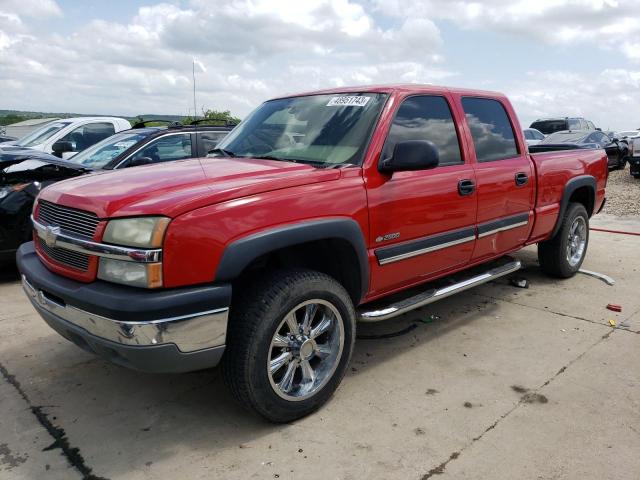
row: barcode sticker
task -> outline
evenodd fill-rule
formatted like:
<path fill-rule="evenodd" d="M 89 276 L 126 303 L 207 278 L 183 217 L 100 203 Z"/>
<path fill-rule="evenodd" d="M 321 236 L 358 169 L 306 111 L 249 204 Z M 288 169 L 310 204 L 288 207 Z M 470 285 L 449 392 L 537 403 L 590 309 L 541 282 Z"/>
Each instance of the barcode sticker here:
<path fill-rule="evenodd" d="M 367 104 L 371 97 L 363 96 L 335 96 L 329 101 L 326 106 L 352 106 L 363 107 Z"/>

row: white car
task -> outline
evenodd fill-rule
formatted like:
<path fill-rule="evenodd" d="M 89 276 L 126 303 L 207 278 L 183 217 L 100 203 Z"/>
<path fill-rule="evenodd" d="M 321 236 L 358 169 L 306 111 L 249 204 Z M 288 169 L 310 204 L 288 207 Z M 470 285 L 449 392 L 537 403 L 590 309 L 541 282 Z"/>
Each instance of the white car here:
<path fill-rule="evenodd" d="M 545 138 L 544 134 L 538 130 L 533 128 L 527 128 L 523 130 L 525 138 L 526 144 L 529 146 L 533 145 L 537 145 L 539 142 Z"/>
<path fill-rule="evenodd" d="M 615 137 L 622 140 L 625 139 L 631 139 L 640 137 L 640 130 L 633 130 L 629 131 L 623 131 L 617 132 L 615 133 Z"/>
<path fill-rule="evenodd" d="M 53 121 L 17 140 L 0 144 L 0 154 L 14 152 L 20 150 L 33 150 L 48 153 L 66 159 L 104 139 L 118 132 L 131 128 L 129 121 L 123 118 L 113 117 L 76 117 Z"/>

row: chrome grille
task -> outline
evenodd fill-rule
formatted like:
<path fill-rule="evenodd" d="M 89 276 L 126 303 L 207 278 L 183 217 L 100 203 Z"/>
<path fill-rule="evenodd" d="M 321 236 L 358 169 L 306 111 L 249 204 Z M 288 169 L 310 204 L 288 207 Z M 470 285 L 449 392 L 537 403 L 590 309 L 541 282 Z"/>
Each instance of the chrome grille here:
<path fill-rule="evenodd" d="M 46 245 L 46 243 L 39 237 L 39 244 L 44 253 L 50 258 L 60 263 L 71 267 L 81 271 L 87 271 L 89 264 L 89 255 L 62 248 L 52 248 Z"/>
<path fill-rule="evenodd" d="M 39 201 L 39 212 L 38 217 L 41 222 L 50 225 L 58 226 L 64 231 L 92 238 L 96 230 L 99 220 L 95 214 L 88 212 L 67 207 L 44 201 Z"/>

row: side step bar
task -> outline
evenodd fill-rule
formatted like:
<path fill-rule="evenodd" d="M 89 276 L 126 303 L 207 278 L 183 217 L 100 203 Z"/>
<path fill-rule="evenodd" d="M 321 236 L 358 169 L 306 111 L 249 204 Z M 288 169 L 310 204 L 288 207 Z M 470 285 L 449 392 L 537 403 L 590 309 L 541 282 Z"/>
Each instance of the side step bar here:
<path fill-rule="evenodd" d="M 512 258 L 509 262 L 486 272 L 442 288 L 433 288 L 408 298 L 398 301 L 383 308 L 372 310 L 360 310 L 358 320 L 364 322 L 374 322 L 386 320 L 403 314 L 415 309 L 419 308 L 455 294 L 515 272 L 521 268 L 521 262 Z"/>

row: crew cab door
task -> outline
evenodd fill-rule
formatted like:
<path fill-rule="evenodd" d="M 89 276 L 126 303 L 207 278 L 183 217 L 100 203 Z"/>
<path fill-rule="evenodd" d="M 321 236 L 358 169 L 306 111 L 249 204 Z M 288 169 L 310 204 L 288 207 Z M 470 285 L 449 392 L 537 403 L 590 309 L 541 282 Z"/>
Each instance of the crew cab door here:
<path fill-rule="evenodd" d="M 533 219 L 535 172 L 521 137 L 514 133 L 520 129 L 509 120 L 515 116 L 508 102 L 492 98 L 470 97 L 462 96 L 459 104 L 464 114 L 476 161 L 474 165 L 477 182 L 477 228 L 478 236 L 472 258 L 475 262 L 515 250 L 523 245 L 529 237 Z"/>
<path fill-rule="evenodd" d="M 367 184 L 370 225 L 370 246 L 375 256 L 372 267 L 371 293 L 375 295 L 425 281 L 441 272 L 466 264 L 470 260 L 475 240 L 476 199 L 474 170 L 468 158 L 466 146 L 460 143 L 461 127 L 453 118 L 449 95 L 412 95 L 403 99 L 397 109 L 380 156 L 381 160 L 389 158 L 398 142 L 412 140 L 427 140 L 433 142 L 439 151 L 440 165 L 430 170 L 396 172 L 391 175 L 380 173 L 375 165 Z"/>

